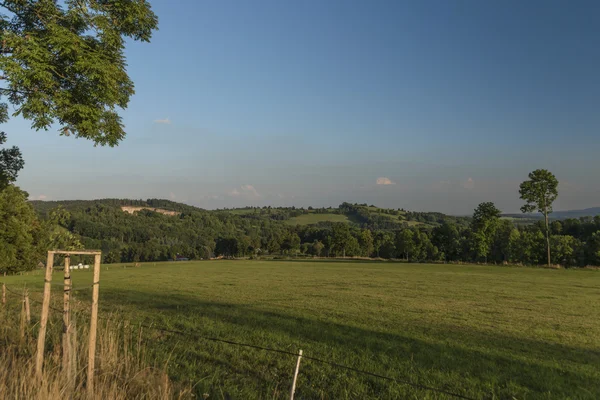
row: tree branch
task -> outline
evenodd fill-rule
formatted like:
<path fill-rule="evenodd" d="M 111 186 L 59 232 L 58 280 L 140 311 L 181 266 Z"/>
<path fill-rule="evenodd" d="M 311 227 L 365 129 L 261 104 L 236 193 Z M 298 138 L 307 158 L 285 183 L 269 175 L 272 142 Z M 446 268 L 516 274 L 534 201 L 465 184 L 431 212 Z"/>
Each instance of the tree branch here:
<path fill-rule="evenodd" d="M 7 92 L 18 93 L 26 95 L 33 93 L 31 92 L 26 92 L 13 89 L 5 88 L 0 88 L 0 92 Z M 3 77 L 2 77 L 3 79 L 5 78 Z"/>

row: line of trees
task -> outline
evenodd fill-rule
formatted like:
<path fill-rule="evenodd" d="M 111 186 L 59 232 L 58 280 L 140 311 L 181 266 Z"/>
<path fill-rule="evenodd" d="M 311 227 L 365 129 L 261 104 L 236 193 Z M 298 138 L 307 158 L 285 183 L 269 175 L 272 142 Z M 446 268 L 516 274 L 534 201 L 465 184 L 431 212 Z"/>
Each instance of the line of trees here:
<path fill-rule="evenodd" d="M 437 213 L 413 213 L 432 222 L 408 224 L 405 218 L 408 213 L 402 210 L 384 210 L 364 205 L 344 203 L 334 211 L 347 215 L 353 223 L 334 223 L 326 222 L 305 226 L 290 226 L 274 215 L 287 217 L 296 212 L 304 213 L 312 210 L 289 208 L 254 208 L 239 212 L 227 210 L 208 211 L 166 200 L 132 200 L 107 199 L 97 201 L 33 202 L 45 221 L 50 218 L 67 232 L 78 238 L 85 247 L 102 249 L 105 263 L 170 260 L 179 255 L 192 259 L 208 258 L 213 256 L 234 257 L 257 257 L 270 255 L 337 257 L 373 257 L 402 259 L 413 261 L 512 263 L 536 265 L 548 262 L 548 248 L 555 263 L 570 267 L 600 264 L 600 217 L 573 219 L 550 222 L 548 218 L 526 225 L 516 225 L 509 219 L 503 219 L 495 205 L 490 202 L 481 203 L 474 211 L 472 218 L 456 218 Z M 552 204 L 557 195 L 555 178 L 548 171 L 534 171 L 521 186 L 521 195 L 526 202 L 523 211 L 529 212 L 533 207 L 550 213 Z M 168 216 L 148 210 L 143 210 L 133 215 L 121 211 L 122 204 L 163 208 L 181 212 L 178 216 Z M 57 206 L 65 207 L 69 210 L 56 211 Z"/>
<path fill-rule="evenodd" d="M 147 210 L 132 215 L 121 211 L 120 206 L 132 201 L 115 200 L 61 202 L 61 207 L 55 207 L 57 203 L 38 202 L 34 204 L 42 218 L 38 217 L 26 199 L 27 194 L 10 184 L 0 194 L 0 218 L 11 222 L 0 227 L 0 273 L 34 268 L 44 258 L 43 253 L 50 247 L 81 247 L 102 249 L 105 263 L 170 260 L 179 255 L 192 259 L 220 256 L 229 257 L 296 256 L 343 257 L 373 257 L 401 259 L 412 261 L 514 263 L 533 265 L 547 263 L 547 246 L 549 242 L 553 263 L 571 267 L 600 264 L 600 216 L 549 222 L 546 229 L 545 219 L 529 225 L 515 225 L 510 219 L 501 219 L 499 210 L 491 203 L 480 203 L 467 225 L 461 220 L 447 219 L 436 225 L 396 226 L 392 229 L 375 229 L 356 223 L 320 223 L 316 225 L 292 226 L 267 216 L 260 218 L 223 211 L 209 211 L 161 200 L 140 201 L 136 205 L 175 209 L 181 213 L 177 216 L 169 216 Z"/>

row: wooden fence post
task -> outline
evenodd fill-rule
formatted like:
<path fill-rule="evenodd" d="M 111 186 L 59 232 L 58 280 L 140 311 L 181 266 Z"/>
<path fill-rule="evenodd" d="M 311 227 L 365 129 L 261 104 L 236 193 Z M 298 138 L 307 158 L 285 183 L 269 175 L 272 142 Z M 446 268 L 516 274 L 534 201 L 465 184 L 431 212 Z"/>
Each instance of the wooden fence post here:
<path fill-rule="evenodd" d="M 6 303 L 6 288 L 5 283 L 2 283 L 2 301 L 3 307 Z"/>
<path fill-rule="evenodd" d="M 64 263 L 64 276 L 63 315 L 63 333 L 62 340 L 63 360 L 62 366 L 65 371 L 69 372 L 70 356 L 70 297 L 71 289 L 70 264 L 70 256 L 66 255 Z"/>
<path fill-rule="evenodd" d="M 36 374 L 40 379 L 42 376 L 42 369 L 44 357 L 44 352 L 46 332 L 50 302 L 50 297 L 52 274 L 54 259 L 54 252 L 50 251 L 48 253 L 45 276 L 44 293 L 41 316 L 37 347 L 36 362 Z"/>
<path fill-rule="evenodd" d="M 26 320 L 27 324 L 30 324 L 31 322 L 30 306 L 29 299 L 29 293 L 27 288 L 25 291 L 25 296 L 24 300 L 25 308 Z"/>
<path fill-rule="evenodd" d="M 22 305 L 20 317 L 20 336 L 21 342 L 24 340 L 25 336 L 26 315 L 25 296 L 26 288 L 25 290 L 24 288 L 23 294 Z"/>
<path fill-rule="evenodd" d="M 98 311 L 99 288 L 100 268 L 101 254 L 95 254 L 94 265 L 92 302 L 91 319 L 90 323 L 89 340 L 88 368 L 87 375 L 87 390 L 89 399 L 93 397 L 94 387 L 95 352 L 96 346 L 97 325 Z"/>
<path fill-rule="evenodd" d="M 294 400 L 294 396 L 296 387 L 297 378 L 299 373 L 299 369 L 302 356 L 302 350 L 299 350 L 299 354 L 298 357 L 295 371 L 292 384 L 290 395 L 290 400 Z"/>
<path fill-rule="evenodd" d="M 70 339 L 70 359 L 69 368 L 70 366 L 69 376 L 71 388 L 73 388 L 76 380 L 77 370 L 78 370 L 77 365 L 78 365 L 77 360 L 77 341 L 76 316 L 72 314 L 70 324 L 71 328 Z"/>

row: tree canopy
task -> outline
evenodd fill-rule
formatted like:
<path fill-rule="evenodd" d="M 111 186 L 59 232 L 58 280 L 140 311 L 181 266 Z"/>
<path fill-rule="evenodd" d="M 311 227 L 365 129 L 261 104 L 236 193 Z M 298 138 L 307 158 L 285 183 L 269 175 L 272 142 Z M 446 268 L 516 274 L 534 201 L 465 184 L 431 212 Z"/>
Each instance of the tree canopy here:
<path fill-rule="evenodd" d="M 126 38 L 148 42 L 157 26 L 157 18 L 146 0 L 121 0 L 109 1 L 87 0 L 66 0 L 61 3 L 54 0 L 4 0 L 0 5 L 4 11 L 0 16 L 0 35 L 2 47 L 0 54 L 0 68 L 5 85 L 0 90 L 0 122 L 8 119 L 8 103 L 16 109 L 12 116 L 20 116 L 31 121 L 34 129 L 48 129 L 54 124 L 58 124 L 62 134 L 88 139 L 99 145 L 115 146 L 126 136 L 118 109 L 125 109 L 134 90 L 134 86 L 127 73 L 124 52 Z"/>

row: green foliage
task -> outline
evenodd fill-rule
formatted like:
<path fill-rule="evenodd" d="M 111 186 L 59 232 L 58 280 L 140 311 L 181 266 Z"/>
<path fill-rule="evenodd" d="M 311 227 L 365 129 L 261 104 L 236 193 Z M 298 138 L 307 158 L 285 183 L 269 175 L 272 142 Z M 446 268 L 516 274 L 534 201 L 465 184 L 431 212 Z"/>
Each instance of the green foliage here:
<path fill-rule="evenodd" d="M 539 169 L 529 173 L 529 180 L 521 183 L 519 192 L 521 197 L 527 203 L 521 208 L 521 212 L 528 213 L 535 211 L 545 214 L 552 212 L 552 205 L 558 194 L 558 181 L 552 173 L 544 169 Z"/>
<path fill-rule="evenodd" d="M 34 210 L 27 201 L 27 193 L 12 185 L 10 185 L 0 191 L 0 232 L 0 273 L 10 273 L 25 269 L 29 270 L 34 268 L 39 260 L 37 259 L 38 251 L 36 245 L 40 232 L 40 225 Z"/>
<path fill-rule="evenodd" d="M 358 237 L 358 244 L 361 250 L 361 255 L 365 257 L 371 256 L 374 250 L 374 240 L 371 231 L 367 229 L 363 229 Z"/>
<path fill-rule="evenodd" d="M 7 185 L 12 183 L 16 180 L 18 173 L 24 166 L 24 162 L 20 150 L 14 146 L 12 148 L 0 149 L 0 190 L 4 189 Z M 6 142 L 6 135 L 4 132 L 0 132 L 0 146 Z"/>
<path fill-rule="evenodd" d="M 479 206 L 475 209 L 471 225 L 472 232 L 471 239 L 471 243 L 472 249 L 478 259 L 482 257 L 487 260 L 488 255 L 490 254 L 494 238 L 499 224 L 501 212 L 495 206 L 493 202 L 485 202 L 478 205 Z"/>
<path fill-rule="evenodd" d="M 396 251 L 394 242 L 395 238 L 394 234 L 392 232 L 380 231 L 376 231 L 374 235 L 374 242 L 373 246 L 377 257 L 390 258 L 394 257 Z"/>
<path fill-rule="evenodd" d="M 45 260 L 46 252 L 51 249 L 75 250 L 83 247 L 75 235 L 59 225 L 71 216 L 63 210 L 58 209 L 51 212 L 48 219 L 40 221 L 31 205 L 27 200 L 27 193 L 13 185 L 9 185 L 0 192 L 0 221 L 4 221 L 0 226 L 0 272 L 13 273 L 19 271 L 34 269 L 39 263 Z"/>
<path fill-rule="evenodd" d="M 419 247 L 415 242 L 414 238 L 416 231 L 405 229 L 396 233 L 395 244 L 395 248 L 398 253 L 405 256 L 406 260 L 409 260 L 411 256 L 415 256 Z M 416 258 L 418 259 L 418 255 Z"/>
<path fill-rule="evenodd" d="M 127 73 L 124 51 L 126 39 L 149 41 L 153 30 L 157 28 L 157 19 L 146 0 L 119 0 L 115 1 L 79 0 L 68 0 L 61 2 L 50 0 L 6 0 L 0 4 L 6 11 L 0 15 L 0 27 L 2 46 L 0 58 L 0 68 L 8 85 L 1 90 L 6 100 L 15 107 L 15 115 L 32 121 L 33 129 L 47 129 L 55 123 L 60 124 L 62 134 L 90 139 L 97 144 L 115 146 L 125 137 L 122 121 L 116 109 L 127 107 L 130 97 L 134 92 L 134 86 Z M 2 104 L 2 119 L 7 119 L 7 106 Z"/>
<path fill-rule="evenodd" d="M 600 265 L 600 230 L 592 235 L 590 239 L 587 243 L 586 250 L 587 259 L 590 265 Z"/>
<path fill-rule="evenodd" d="M 554 235 L 550 237 L 551 246 L 553 250 L 555 262 L 565 266 L 573 266 L 578 264 L 579 255 L 582 249 L 582 245 L 580 241 L 571 236 L 565 235 Z"/>
<path fill-rule="evenodd" d="M 454 261 L 460 259 L 460 234 L 456 225 L 451 222 L 444 222 L 439 226 L 432 229 L 432 240 L 436 243 L 439 250 L 443 254 L 446 261 Z"/>

